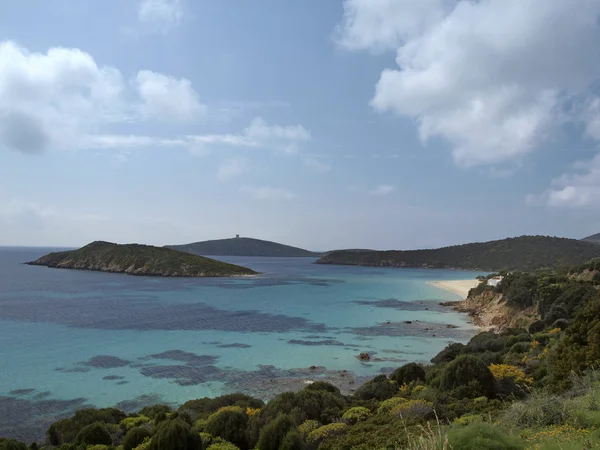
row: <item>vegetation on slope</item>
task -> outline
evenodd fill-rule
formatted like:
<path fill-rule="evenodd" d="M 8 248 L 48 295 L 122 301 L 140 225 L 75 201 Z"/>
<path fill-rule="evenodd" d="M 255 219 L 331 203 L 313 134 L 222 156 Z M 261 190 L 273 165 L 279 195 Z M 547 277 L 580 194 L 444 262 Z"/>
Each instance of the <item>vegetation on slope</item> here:
<path fill-rule="evenodd" d="M 592 258 L 600 256 L 600 246 L 588 242 L 571 239 L 539 236 L 524 236 L 520 237 L 481 243 L 474 243 L 427 250 L 357 252 L 339 251 L 333 252 L 320 258 L 316 263 L 325 264 L 361 265 L 368 266 L 452 268 L 478 270 L 536 270 L 544 268 L 555 268 L 580 264 Z"/>
<path fill-rule="evenodd" d="M 77 250 L 51 253 L 29 263 L 31 265 L 41 265 L 56 268 L 63 268 L 122 273 L 134 275 L 184 277 L 207 277 L 248 275 L 257 273 L 250 269 L 170 249 L 137 244 L 120 245 L 101 241 L 97 241 Z"/>
<path fill-rule="evenodd" d="M 595 243 L 600 244 L 600 233 L 599 233 L 589 236 L 586 237 L 581 240 L 591 242 Z"/>
<path fill-rule="evenodd" d="M 169 248 L 199 255 L 226 256 L 249 256 L 272 257 L 315 257 L 320 256 L 320 254 L 299 248 L 268 241 L 250 238 L 240 237 L 236 238 L 206 241 L 180 245 L 170 245 L 165 247 Z"/>
<path fill-rule="evenodd" d="M 475 336 L 466 344 L 451 343 L 434 358 L 429 365 L 405 364 L 389 376 L 379 375 L 356 390 L 353 395 L 345 396 L 333 385 L 319 380 L 300 391 L 280 394 L 266 404 L 243 394 L 231 394 L 212 399 L 190 400 L 175 410 L 165 405 L 155 405 L 128 416 L 114 408 L 83 410 L 50 426 L 44 446 L 48 449 L 75 450 L 250 450 L 335 450 L 339 449 L 478 450 L 512 449 L 516 450 L 593 449 L 600 443 L 600 372 L 594 369 L 600 364 L 600 301 L 597 289 L 592 282 L 579 281 L 567 275 L 550 272 L 537 274 L 512 273 L 500 293 L 518 305 L 537 305 L 543 318 L 526 328 L 506 329 L 499 333 L 483 332 Z M 0 443 L 0 450 L 25 450 L 25 445 L 8 439 Z M 488 289 L 483 284 L 474 291 Z"/>

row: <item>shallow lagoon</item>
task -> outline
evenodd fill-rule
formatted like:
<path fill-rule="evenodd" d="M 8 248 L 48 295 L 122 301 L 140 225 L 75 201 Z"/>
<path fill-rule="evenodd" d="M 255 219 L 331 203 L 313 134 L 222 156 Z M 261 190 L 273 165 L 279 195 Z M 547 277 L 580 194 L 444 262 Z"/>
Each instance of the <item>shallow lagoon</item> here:
<path fill-rule="evenodd" d="M 311 258 L 222 258 L 261 271 L 261 276 L 238 279 L 162 279 L 19 265 L 47 253 L 50 249 L 0 249 L 0 361 L 0 434 L 29 439 L 40 436 L 49 422 L 85 405 L 115 406 L 134 411 L 146 404 L 160 402 L 179 404 L 189 399 L 241 390 L 266 399 L 281 391 L 300 388 L 307 380 L 325 377 L 349 392 L 364 380 L 410 361 L 428 361 L 450 341 L 465 341 L 476 332 L 465 316 L 439 306 L 439 301 L 458 300 L 457 296 L 427 284 L 431 280 L 474 278 L 478 273 L 442 270 L 376 268 L 314 265 Z M 364 364 L 355 357 L 363 351 L 372 354 L 372 361 Z"/>

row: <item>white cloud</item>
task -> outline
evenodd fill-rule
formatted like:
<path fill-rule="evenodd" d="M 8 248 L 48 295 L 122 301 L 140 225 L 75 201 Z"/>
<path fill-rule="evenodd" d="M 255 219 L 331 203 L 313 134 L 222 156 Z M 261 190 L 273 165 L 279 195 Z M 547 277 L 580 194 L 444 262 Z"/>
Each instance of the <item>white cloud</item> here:
<path fill-rule="evenodd" d="M 69 148 L 77 147 L 98 148 L 129 147 L 150 145 L 156 142 L 158 138 L 130 135 L 118 135 L 104 134 L 97 132 L 117 123 L 126 124 L 133 121 L 165 119 L 185 121 L 202 113 L 204 108 L 198 101 L 189 81 L 147 71 L 140 71 L 137 77 L 139 100 L 127 100 L 132 96 L 119 70 L 113 67 L 99 66 L 90 55 L 78 49 L 52 48 L 46 53 L 32 53 L 10 41 L 0 42 L 0 146 L 25 153 L 36 153 L 52 147 Z M 160 145 L 185 145 L 184 140 L 158 139 Z"/>
<path fill-rule="evenodd" d="M 192 86 L 190 81 L 184 78 L 180 79 L 170 76 L 146 70 L 138 72 L 135 82 L 135 86 L 143 103 L 141 107 L 142 114 L 148 117 L 162 120 L 183 122 L 192 121 L 196 118 L 206 113 L 207 108 L 200 103 L 198 96 Z"/>
<path fill-rule="evenodd" d="M 308 167 L 315 171 L 324 173 L 331 170 L 331 164 L 327 162 L 327 160 L 324 156 L 318 155 L 309 155 L 304 158 L 304 164 Z"/>
<path fill-rule="evenodd" d="M 573 173 L 568 173 L 559 177 L 552 182 L 553 187 L 538 195 L 531 195 L 527 196 L 527 202 L 532 205 L 543 205 L 551 207 L 572 208 L 600 207 L 600 153 L 589 161 L 583 161 L 575 164 Z"/>
<path fill-rule="evenodd" d="M 257 200 L 289 200 L 297 198 L 297 195 L 293 192 L 282 189 L 269 186 L 255 187 L 257 186 L 242 186 L 239 191 Z"/>
<path fill-rule="evenodd" d="M 268 124 L 262 117 L 256 117 L 248 127 L 243 130 L 242 135 L 250 141 L 253 142 L 258 146 L 267 147 L 282 151 L 289 154 L 293 154 L 297 152 L 299 143 L 311 140 L 311 133 L 301 125 L 295 125 L 285 126 Z"/>
<path fill-rule="evenodd" d="M 140 0 L 138 4 L 138 20 L 147 26 L 153 31 L 166 34 L 174 28 L 180 25 L 184 16 L 184 12 L 182 0 Z"/>
<path fill-rule="evenodd" d="M 388 195 L 392 193 L 396 190 L 395 186 L 387 184 L 383 184 L 378 186 L 374 189 L 371 192 L 371 194 L 379 196 L 384 196 Z"/>
<path fill-rule="evenodd" d="M 554 126 L 559 125 L 564 118 L 561 111 L 566 101 L 586 96 L 587 90 L 600 72 L 600 60 L 597 56 L 596 42 L 600 41 L 600 28 L 598 24 L 600 0 L 579 1 L 576 6 L 563 0 L 500 0 L 472 1 L 346 0 L 339 41 L 345 48 L 378 50 L 396 48 L 398 68 L 383 70 L 371 105 L 378 111 L 388 111 L 416 120 L 423 142 L 438 136 L 450 143 L 456 163 L 463 166 L 490 164 L 514 160 L 538 147 Z M 595 126 L 590 125 L 589 132 L 594 134 Z"/>
<path fill-rule="evenodd" d="M 236 177 L 248 171 L 249 162 L 248 158 L 242 157 L 234 157 L 226 159 L 221 163 L 217 172 L 217 178 L 221 181 L 226 181 Z"/>
<path fill-rule="evenodd" d="M 345 0 L 344 5 L 344 16 L 342 24 L 337 27 L 335 35 L 338 44 L 349 50 L 363 50 L 367 49 L 378 51 L 395 48 L 411 37 L 418 35 L 443 18 L 444 8 L 444 0 Z"/>

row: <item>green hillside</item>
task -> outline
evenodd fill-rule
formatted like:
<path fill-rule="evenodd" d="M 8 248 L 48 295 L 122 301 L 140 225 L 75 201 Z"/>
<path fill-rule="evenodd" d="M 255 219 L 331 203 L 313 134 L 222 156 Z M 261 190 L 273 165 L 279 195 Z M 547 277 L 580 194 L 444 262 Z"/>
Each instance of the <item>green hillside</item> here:
<path fill-rule="evenodd" d="M 401 251 L 381 251 L 361 252 L 339 251 L 333 252 L 320 258 L 317 263 L 324 264 L 357 265 L 391 267 L 418 267 L 490 270 L 510 269 L 515 270 L 536 270 L 542 268 L 553 268 L 578 265 L 600 255 L 600 246 L 589 242 L 572 239 L 540 236 L 522 236 L 519 237 L 481 243 L 473 243 L 436 249 Z"/>
<path fill-rule="evenodd" d="M 269 241 L 243 237 L 226 239 L 213 240 L 180 245 L 169 245 L 165 247 L 194 254 L 201 255 L 224 256 L 285 257 L 317 257 L 321 254 L 299 248 Z"/>
<path fill-rule="evenodd" d="M 583 238 L 582 241 L 592 242 L 598 244 L 600 244 L 600 233 L 599 233 Z"/>
<path fill-rule="evenodd" d="M 181 277 L 213 277 L 247 275 L 256 274 L 253 270 L 243 267 L 170 249 L 138 244 L 130 244 L 120 245 L 99 240 L 77 250 L 51 253 L 27 264 L 38 265 L 56 268 L 77 269 L 129 274 L 134 275 Z"/>

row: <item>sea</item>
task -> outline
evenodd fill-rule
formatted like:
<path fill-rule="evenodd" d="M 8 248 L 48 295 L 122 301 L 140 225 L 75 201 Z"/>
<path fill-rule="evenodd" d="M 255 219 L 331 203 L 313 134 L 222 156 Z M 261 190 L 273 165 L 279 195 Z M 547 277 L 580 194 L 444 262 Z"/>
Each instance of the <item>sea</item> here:
<path fill-rule="evenodd" d="M 444 301 L 459 300 L 459 296 L 430 285 L 429 281 L 473 278 L 482 273 L 432 269 L 404 269 L 319 265 L 311 258 L 222 257 L 217 259 L 249 267 L 261 273 L 257 276 L 237 278 L 157 278 L 22 265 L 56 249 L 40 248 L 0 248 L 0 435 L 29 441 L 42 439 L 49 424 L 82 408 L 115 406 L 131 413 L 148 404 L 164 403 L 176 406 L 188 400 L 241 391 L 266 400 L 285 390 L 297 390 L 318 379 L 332 382 L 348 394 L 374 375 L 390 372 L 409 361 L 427 362 L 450 342 L 464 342 L 477 332 L 467 317 L 439 304 Z M 367 362 L 359 359 L 361 352 L 370 355 Z"/>

